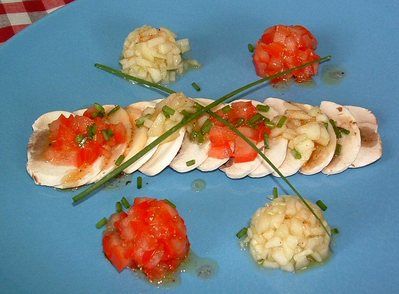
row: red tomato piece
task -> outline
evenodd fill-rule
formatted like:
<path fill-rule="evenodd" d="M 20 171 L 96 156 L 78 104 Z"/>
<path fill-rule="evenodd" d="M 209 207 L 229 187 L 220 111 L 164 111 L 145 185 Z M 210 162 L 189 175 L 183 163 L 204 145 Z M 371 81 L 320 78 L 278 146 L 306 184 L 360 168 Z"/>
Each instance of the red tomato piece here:
<path fill-rule="evenodd" d="M 299 25 L 295 26 L 276 25 L 265 30 L 261 38 L 257 43 L 254 51 L 253 60 L 257 75 L 261 77 L 271 76 L 272 75 L 320 58 L 315 52 L 317 45 L 317 41 L 310 31 L 304 27 Z M 274 83 L 292 78 L 293 77 L 299 82 L 304 82 L 312 78 L 318 71 L 318 63 L 286 75 L 271 81 Z"/>
<path fill-rule="evenodd" d="M 177 210 L 164 200 L 158 200 L 151 198 L 144 197 L 136 199 L 127 214 L 123 212 L 114 215 L 109 222 L 103 238 L 103 246 L 104 254 L 116 268 L 119 272 L 128 267 L 135 269 L 140 269 L 144 272 L 151 282 L 160 280 L 172 273 L 176 271 L 180 264 L 185 260 L 189 253 L 190 245 L 187 235 L 187 231 L 183 220 L 178 213 Z"/>
<path fill-rule="evenodd" d="M 253 161 L 257 156 L 257 152 L 245 141 L 240 137 L 237 137 L 235 141 L 234 160 L 235 163 L 239 163 Z"/>

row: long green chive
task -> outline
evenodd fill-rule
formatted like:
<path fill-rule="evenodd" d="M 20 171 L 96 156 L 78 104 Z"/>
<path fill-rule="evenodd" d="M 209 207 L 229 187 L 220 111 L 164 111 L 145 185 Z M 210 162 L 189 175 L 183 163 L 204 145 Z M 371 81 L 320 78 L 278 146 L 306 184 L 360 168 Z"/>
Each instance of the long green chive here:
<path fill-rule="evenodd" d="M 292 151 L 292 153 L 294 157 L 294 158 L 298 160 L 302 158 L 302 157 L 301 153 L 294 148 Z"/>
<path fill-rule="evenodd" d="M 171 207 L 176 208 L 176 205 L 174 203 L 167 199 L 164 199 L 165 202 L 171 206 Z"/>
<path fill-rule="evenodd" d="M 108 129 L 104 129 L 103 131 L 102 129 L 102 134 L 105 140 L 108 141 L 113 137 L 113 133 L 112 130 Z"/>
<path fill-rule="evenodd" d="M 117 105 L 106 115 L 109 116 L 110 116 L 116 112 L 121 108 L 119 107 L 121 106 Z"/>
<path fill-rule="evenodd" d="M 166 105 L 165 105 L 162 107 L 162 111 L 166 118 L 168 118 L 172 116 L 175 112 L 175 110 L 170 107 Z"/>
<path fill-rule="evenodd" d="M 202 107 L 190 116 L 185 118 L 160 136 L 122 164 L 114 169 L 104 177 L 73 197 L 72 198 L 74 205 L 82 201 L 109 181 L 120 174 L 125 169 L 138 160 L 144 155 L 188 123 L 198 118 L 202 115 L 216 106 L 237 95 L 253 87 L 287 74 L 291 73 L 300 69 L 305 68 L 312 64 L 325 62 L 330 60 L 332 56 L 326 56 L 322 58 L 305 63 L 297 67 L 266 77 L 245 85 L 230 92 L 204 107 Z M 122 78 L 136 82 L 146 87 L 152 87 L 163 91 L 170 94 L 175 93 L 175 91 L 155 83 L 149 82 L 126 74 L 118 70 L 113 69 L 107 66 L 99 64 L 95 64 L 95 67 L 113 74 Z M 277 172 L 296 194 L 301 198 L 299 191 L 278 171 Z M 264 158 L 273 169 L 277 169 L 265 155 Z M 251 146 L 257 147 L 249 140 Z"/>
<path fill-rule="evenodd" d="M 122 205 L 120 201 L 117 201 L 115 204 L 116 208 L 116 212 L 118 213 L 122 211 L 123 210 Z"/>
<path fill-rule="evenodd" d="M 201 130 L 201 134 L 208 134 L 210 131 L 213 125 L 213 124 L 210 119 L 207 119 L 202 126 L 200 132 Z"/>
<path fill-rule="evenodd" d="M 256 104 L 256 109 L 261 112 L 268 112 L 270 108 L 268 105 L 258 104 L 257 106 Z"/>
<path fill-rule="evenodd" d="M 248 51 L 252 53 L 254 52 L 255 48 L 253 44 L 249 43 L 247 47 L 248 47 Z"/>
<path fill-rule="evenodd" d="M 266 132 L 264 135 L 264 145 L 265 149 L 270 149 L 269 138 L 269 136 Z"/>
<path fill-rule="evenodd" d="M 188 167 L 194 165 L 196 163 L 195 159 L 193 159 L 188 161 L 187 160 L 186 165 Z"/>
<path fill-rule="evenodd" d="M 196 83 L 194 82 L 191 84 L 193 88 L 197 91 L 201 91 L 201 89 L 199 85 Z"/>
<path fill-rule="evenodd" d="M 106 225 L 107 223 L 107 218 L 104 217 L 98 221 L 95 226 L 96 226 L 97 229 L 99 229 Z"/>
<path fill-rule="evenodd" d="M 235 127 L 239 127 L 244 124 L 245 120 L 242 118 L 241 118 L 236 122 Z"/>
<path fill-rule="evenodd" d="M 227 113 L 231 111 L 232 109 L 230 105 L 227 105 L 222 108 L 222 112 L 226 114 Z"/>
<path fill-rule="evenodd" d="M 240 239 L 246 236 L 247 234 L 248 229 L 247 227 L 243 227 L 243 228 L 239 230 L 236 234 L 236 236 L 239 240 Z"/>
<path fill-rule="evenodd" d="M 118 166 L 122 163 L 125 158 L 125 157 L 122 153 L 122 156 L 121 154 L 115 162 L 115 165 Z"/>
<path fill-rule="evenodd" d="M 97 103 L 94 103 L 94 106 L 96 110 L 93 114 L 93 118 L 100 117 L 104 117 L 105 113 L 105 109 L 104 108 L 101 104 Z"/>
<path fill-rule="evenodd" d="M 97 127 L 96 124 L 93 124 L 87 127 L 88 137 L 88 138 L 93 139 L 94 139 L 94 138 L 96 134 Z"/>
<path fill-rule="evenodd" d="M 281 116 L 281 117 L 278 122 L 277 125 L 278 128 L 282 128 L 284 125 L 287 119 L 287 117 L 285 116 Z"/>
<path fill-rule="evenodd" d="M 323 211 L 326 211 L 327 209 L 327 207 L 322 200 L 317 200 L 316 203 L 319 208 Z"/>
<path fill-rule="evenodd" d="M 277 187 L 274 187 L 273 190 L 273 199 L 279 198 L 278 197 L 279 195 Z"/>
<path fill-rule="evenodd" d="M 128 200 L 127 201 L 126 197 L 122 197 L 121 202 L 123 206 L 127 209 L 131 208 L 130 207 L 130 204 Z"/>
<path fill-rule="evenodd" d="M 337 156 L 341 155 L 342 145 L 340 144 L 336 144 L 336 147 L 334 155 Z"/>
<path fill-rule="evenodd" d="M 137 179 L 136 185 L 137 189 L 141 189 L 143 185 L 143 180 L 141 176 L 138 176 Z"/>

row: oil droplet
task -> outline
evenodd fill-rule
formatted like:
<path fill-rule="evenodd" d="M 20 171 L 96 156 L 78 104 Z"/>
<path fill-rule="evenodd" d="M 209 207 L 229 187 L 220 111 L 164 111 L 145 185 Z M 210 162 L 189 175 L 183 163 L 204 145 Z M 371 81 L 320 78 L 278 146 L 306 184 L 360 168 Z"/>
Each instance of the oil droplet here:
<path fill-rule="evenodd" d="M 206 280 L 211 278 L 217 274 L 218 268 L 217 262 L 213 260 L 208 258 L 202 258 L 197 255 L 193 252 L 191 251 L 189 256 L 182 266 L 181 271 L 183 272 L 194 273 L 198 278 Z"/>
<path fill-rule="evenodd" d="M 335 85 L 341 82 L 343 78 L 344 78 L 346 74 L 344 70 L 336 66 L 329 66 L 324 69 L 322 78 L 325 83 L 329 85 Z"/>
<path fill-rule="evenodd" d="M 206 185 L 206 182 L 203 180 L 201 179 L 197 179 L 193 181 L 191 185 L 193 191 L 195 192 L 199 192 L 205 189 Z"/>

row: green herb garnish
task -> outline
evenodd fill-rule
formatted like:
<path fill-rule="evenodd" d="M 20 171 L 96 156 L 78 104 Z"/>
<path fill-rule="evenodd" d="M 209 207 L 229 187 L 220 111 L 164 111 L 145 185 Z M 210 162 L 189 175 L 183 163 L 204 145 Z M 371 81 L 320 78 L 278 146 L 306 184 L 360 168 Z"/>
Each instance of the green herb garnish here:
<path fill-rule="evenodd" d="M 248 47 L 248 51 L 252 53 L 254 52 L 255 48 L 253 44 L 249 43 L 247 47 Z"/>
<path fill-rule="evenodd" d="M 236 122 L 235 127 L 239 127 L 245 123 L 245 120 L 242 118 L 241 118 Z"/>
<path fill-rule="evenodd" d="M 117 201 L 115 204 L 116 208 L 116 212 L 119 213 L 123 210 L 123 209 L 122 205 L 120 201 Z"/>
<path fill-rule="evenodd" d="M 201 89 L 199 85 L 196 83 L 194 82 L 191 84 L 193 88 L 197 91 L 200 91 Z"/>
<path fill-rule="evenodd" d="M 186 165 L 188 167 L 194 165 L 196 163 L 195 159 L 193 159 L 188 161 L 187 160 Z"/>
<path fill-rule="evenodd" d="M 96 134 L 97 127 L 96 124 L 93 124 L 87 127 L 88 138 L 90 139 L 94 139 L 94 138 Z"/>
<path fill-rule="evenodd" d="M 174 203 L 167 199 L 164 199 L 165 202 L 171 206 L 171 207 L 176 208 L 176 205 Z"/>
<path fill-rule="evenodd" d="M 210 119 L 207 119 L 202 126 L 200 132 L 204 135 L 209 133 L 213 125 L 213 124 Z"/>
<path fill-rule="evenodd" d="M 96 226 L 97 229 L 99 229 L 106 225 L 108 221 L 107 222 L 107 218 L 103 217 L 102 219 L 97 222 L 95 226 Z"/>
<path fill-rule="evenodd" d="M 108 141 L 113 137 L 113 133 L 112 130 L 108 129 L 104 129 L 103 131 L 102 129 L 102 134 L 105 140 Z"/>
<path fill-rule="evenodd" d="M 222 108 L 222 112 L 226 114 L 227 113 L 231 111 L 232 109 L 230 105 L 227 105 Z"/>
<path fill-rule="evenodd" d="M 98 103 L 94 103 L 95 110 L 96 110 L 92 115 L 93 118 L 100 117 L 104 117 L 105 115 L 105 111 L 104 107 L 100 104 Z"/>
<path fill-rule="evenodd" d="M 281 116 L 277 124 L 278 129 L 279 128 L 282 128 L 284 125 L 287 119 L 287 117 L 285 116 Z"/>
<path fill-rule="evenodd" d="M 166 118 L 170 118 L 175 112 L 175 110 L 170 107 L 166 105 L 165 104 L 162 108 L 162 111 Z"/>
<path fill-rule="evenodd" d="M 319 208 L 323 211 L 326 211 L 327 209 L 327 207 L 322 200 L 317 200 L 316 203 Z"/>
<path fill-rule="evenodd" d="M 264 135 L 264 145 L 265 149 L 270 149 L 269 138 L 269 136 L 266 132 Z"/>
<path fill-rule="evenodd" d="M 137 189 L 141 189 L 143 185 L 143 180 L 141 176 L 138 176 L 136 185 L 137 187 Z"/>
<path fill-rule="evenodd" d="M 118 166 L 122 163 L 125 158 L 125 157 L 122 153 L 122 156 L 121 154 L 115 162 L 115 165 Z"/>
<path fill-rule="evenodd" d="M 128 200 L 127 201 L 126 197 L 122 197 L 121 202 L 123 206 L 127 209 L 131 208 L 130 207 L 130 204 Z"/>
<path fill-rule="evenodd" d="M 273 190 L 273 199 L 279 198 L 278 197 L 279 195 L 277 187 L 274 187 Z"/>
<path fill-rule="evenodd" d="M 331 230 L 331 234 L 334 235 L 339 234 L 339 232 L 338 228 L 332 228 Z"/>
<path fill-rule="evenodd" d="M 270 108 L 268 105 L 258 104 L 257 106 L 256 104 L 256 109 L 261 112 L 268 112 Z"/>
<path fill-rule="evenodd" d="M 248 124 L 251 126 L 255 126 L 256 124 L 264 119 L 264 116 L 260 115 L 262 114 L 257 113 L 248 120 Z"/>
<path fill-rule="evenodd" d="M 121 108 L 119 107 L 121 106 L 117 105 L 106 115 L 109 116 L 110 116 L 116 112 Z"/>
<path fill-rule="evenodd" d="M 302 158 L 302 157 L 301 153 L 294 148 L 292 151 L 292 153 L 294 157 L 294 158 L 298 160 Z"/>
<path fill-rule="evenodd" d="M 339 156 L 341 154 L 342 146 L 341 144 L 336 144 L 336 147 L 334 155 L 337 156 Z"/>
<path fill-rule="evenodd" d="M 249 228 L 245 227 L 243 228 L 239 231 L 236 233 L 236 237 L 239 239 L 240 239 L 246 236 L 247 234 L 248 229 Z"/>

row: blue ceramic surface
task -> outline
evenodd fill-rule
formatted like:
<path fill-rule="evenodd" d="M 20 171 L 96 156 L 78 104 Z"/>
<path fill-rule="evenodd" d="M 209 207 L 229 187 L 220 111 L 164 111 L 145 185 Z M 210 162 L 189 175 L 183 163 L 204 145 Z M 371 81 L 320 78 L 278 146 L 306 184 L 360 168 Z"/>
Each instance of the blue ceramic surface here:
<path fill-rule="evenodd" d="M 399 241 L 398 159 L 399 93 L 397 85 L 399 6 L 398 1 L 209 1 L 132 1 L 79 0 L 39 21 L 20 33 L 0 48 L 0 95 L 3 107 L 0 118 L 0 176 L 0 293 L 150 293 L 154 292 L 199 293 L 391 293 L 399 291 L 399 282 L 393 273 L 398 273 Z M 203 64 L 202 69 L 189 72 L 170 86 L 189 95 L 216 98 L 242 85 L 257 79 L 246 44 L 256 42 L 266 27 L 279 23 L 304 25 L 312 31 L 319 41 L 318 53 L 322 56 L 331 54 L 334 58 L 327 64 L 323 64 L 313 86 L 292 86 L 287 89 L 275 89 L 266 84 L 240 96 L 260 100 L 270 96 L 317 105 L 323 99 L 346 105 L 357 105 L 371 109 L 379 119 L 379 129 L 384 145 L 383 159 L 367 167 L 332 176 L 318 175 L 310 176 L 296 175 L 289 178 L 302 193 L 312 200 L 322 199 L 329 207 L 326 217 L 332 226 L 339 228 L 340 232 L 333 245 L 333 255 L 327 264 L 299 274 L 259 269 L 245 251 L 241 250 L 234 233 L 245 226 L 256 209 L 265 203 L 274 186 L 291 193 L 281 180 L 273 178 L 230 180 L 220 171 L 208 173 L 194 172 L 179 174 L 169 169 L 154 177 L 144 177 L 144 187 L 138 191 L 134 184 L 139 173 L 133 174 L 131 184 L 126 185 L 127 179 L 101 190 L 79 205 L 73 207 L 71 198 L 77 191 L 60 192 L 48 187 L 36 186 L 26 171 L 26 149 L 33 121 L 43 113 L 54 110 L 77 110 L 94 102 L 125 105 L 138 101 L 163 97 L 160 93 L 134 85 L 94 68 L 97 62 L 117 67 L 125 36 L 135 28 L 147 24 L 157 27 L 164 26 L 176 32 L 179 38 L 189 37 L 192 47 L 191 56 Z M 101 245 L 102 232 L 94 227 L 96 222 L 113 211 L 115 202 L 125 195 L 131 199 L 141 194 L 173 201 L 186 222 L 193 251 L 199 256 L 217 261 L 218 271 L 208 280 L 199 279 L 195 273 L 182 273 L 179 283 L 158 289 L 129 271 L 118 273 L 103 256 Z M 333 85 L 324 81 L 321 75 L 330 66 L 344 70 L 345 76 L 340 83 Z M 191 186 L 195 179 L 205 180 L 206 188 L 198 193 Z M 190 85 L 195 80 L 203 89 L 198 93 Z"/>

